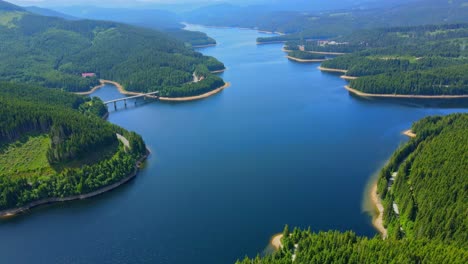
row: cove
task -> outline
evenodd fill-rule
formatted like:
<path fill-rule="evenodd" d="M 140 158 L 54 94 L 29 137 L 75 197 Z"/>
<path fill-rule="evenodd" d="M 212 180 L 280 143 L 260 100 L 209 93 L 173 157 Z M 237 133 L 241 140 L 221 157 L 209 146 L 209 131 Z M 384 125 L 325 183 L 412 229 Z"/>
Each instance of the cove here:
<path fill-rule="evenodd" d="M 397 147 L 408 139 L 400 133 L 409 128 L 413 122 L 429 115 L 443 115 L 455 112 L 466 112 L 466 109 L 426 106 L 424 101 L 389 101 L 360 99 L 351 95 L 342 87 L 347 83 L 334 74 L 319 72 L 317 64 L 303 64 L 289 61 L 281 50 L 282 44 L 256 45 L 256 37 L 267 35 L 251 30 L 213 28 L 190 26 L 193 30 L 203 31 L 217 40 L 218 46 L 200 49 L 204 54 L 214 56 L 226 64 L 228 70 L 220 75 L 232 85 L 220 93 L 199 101 L 176 103 L 159 102 L 130 104 L 126 110 L 121 104 L 115 112 L 112 106 L 109 121 L 141 134 L 152 153 L 136 179 L 112 192 L 91 199 L 42 207 L 15 218 L 0 220 L 0 256 L 7 263 L 62 263 L 231 263 L 245 255 L 254 256 L 265 249 L 272 235 L 281 231 L 286 224 L 315 230 L 352 230 L 361 235 L 372 236 L 377 235 L 369 216 L 363 209 L 365 189 L 372 175 L 379 170 Z M 106 100 L 123 97 L 113 86 L 107 86 L 92 94 Z"/>

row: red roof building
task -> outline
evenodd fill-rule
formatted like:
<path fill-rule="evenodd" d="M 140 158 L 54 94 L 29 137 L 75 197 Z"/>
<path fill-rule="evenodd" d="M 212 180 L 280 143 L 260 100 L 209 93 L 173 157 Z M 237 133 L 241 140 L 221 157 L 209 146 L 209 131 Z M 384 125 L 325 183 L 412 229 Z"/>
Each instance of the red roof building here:
<path fill-rule="evenodd" d="M 94 73 L 83 73 L 81 74 L 83 78 L 91 77 L 95 77 L 97 75 Z"/>

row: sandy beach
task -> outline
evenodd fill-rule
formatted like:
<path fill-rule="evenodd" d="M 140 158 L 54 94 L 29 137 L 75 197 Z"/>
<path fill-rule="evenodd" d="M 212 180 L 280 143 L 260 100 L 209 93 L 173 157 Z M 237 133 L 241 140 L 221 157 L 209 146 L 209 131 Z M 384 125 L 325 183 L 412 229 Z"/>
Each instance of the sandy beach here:
<path fill-rule="evenodd" d="M 354 80 L 359 78 L 354 76 L 353 76 L 349 76 L 343 75 L 339 77 L 345 80 Z"/>
<path fill-rule="evenodd" d="M 73 94 L 82 95 L 89 95 L 96 91 L 97 90 L 105 86 L 106 85 L 101 82 L 101 84 L 94 87 L 90 90 L 85 92 L 77 92 Z"/>
<path fill-rule="evenodd" d="M 126 95 L 139 95 L 142 93 L 132 92 L 126 91 L 121 84 L 118 83 L 113 81 L 101 79 L 100 82 L 101 84 L 92 88 L 90 91 L 84 92 L 79 92 L 74 94 L 81 95 L 89 95 L 96 91 L 97 90 L 103 87 L 107 84 L 110 84 L 116 86 L 120 93 Z"/>
<path fill-rule="evenodd" d="M 284 56 L 287 58 L 294 61 L 304 63 L 314 63 L 326 61 L 326 59 L 301 59 L 290 56 Z"/>
<path fill-rule="evenodd" d="M 407 136 L 411 138 L 415 138 L 416 136 L 416 135 L 410 128 L 409 130 L 403 131 L 402 134 Z"/>
<path fill-rule="evenodd" d="M 221 87 L 201 95 L 186 97 L 174 97 L 176 98 L 168 97 L 159 97 L 158 99 L 161 101 L 166 101 L 181 102 L 198 100 L 203 99 L 218 93 L 227 88 L 230 86 L 230 83 L 225 83 L 225 85 Z M 107 84 L 110 84 L 115 86 L 121 94 L 128 95 L 141 95 L 142 93 L 126 91 L 122 85 L 114 81 L 106 80 L 100 80 L 101 84 L 95 87 L 94 88 L 87 92 L 77 93 L 75 94 L 84 95 L 88 95 L 99 89 L 103 87 Z M 148 96 L 149 98 L 153 98 L 153 96 Z M 225 70 L 225 69 L 221 71 L 218 72 L 226 71 Z"/>
<path fill-rule="evenodd" d="M 322 71 L 328 72 L 332 72 L 347 73 L 347 70 L 338 69 L 328 68 L 323 67 L 319 66 L 318 69 Z"/>
<path fill-rule="evenodd" d="M 275 250 L 279 250 L 282 246 L 281 240 L 283 236 L 283 234 L 281 233 L 274 235 L 271 240 L 270 243 L 275 249 Z"/>
<path fill-rule="evenodd" d="M 230 84 L 228 81 L 224 86 L 221 87 L 201 95 L 186 97 L 173 97 L 175 98 L 169 97 L 159 97 L 160 102 L 161 101 L 176 102 L 182 102 L 198 100 L 206 98 L 218 93 L 227 88 L 231 85 Z"/>
<path fill-rule="evenodd" d="M 211 71 L 212 74 L 222 73 L 226 71 L 228 69 L 226 68 L 225 68 L 221 70 Z"/>
<path fill-rule="evenodd" d="M 372 186 L 370 193 L 370 198 L 373 204 L 377 210 L 377 215 L 374 216 L 372 222 L 374 226 L 379 232 L 382 235 L 383 239 L 387 239 L 387 231 L 385 227 L 383 225 L 383 216 L 384 208 L 381 200 L 377 192 L 377 179 L 374 184 Z"/>
<path fill-rule="evenodd" d="M 345 86 L 345 89 L 354 94 L 362 97 L 377 98 L 393 98 L 424 99 L 455 99 L 468 98 L 468 95 L 432 95 L 434 96 L 428 95 L 413 95 L 391 94 L 371 94 L 362 92 L 348 86 Z"/>

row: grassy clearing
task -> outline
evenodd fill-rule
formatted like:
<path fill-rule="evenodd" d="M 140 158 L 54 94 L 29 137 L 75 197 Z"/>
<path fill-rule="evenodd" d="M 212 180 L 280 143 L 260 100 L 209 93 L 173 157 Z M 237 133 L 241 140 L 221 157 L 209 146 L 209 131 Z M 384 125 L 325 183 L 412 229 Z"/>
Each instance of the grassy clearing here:
<path fill-rule="evenodd" d="M 3 146 L 0 150 L 0 176 L 27 176 L 41 174 L 41 176 L 47 176 L 55 173 L 54 169 L 49 164 L 46 155 L 48 149 L 50 145 L 50 138 L 46 135 L 42 135 L 38 136 L 27 136 L 15 142 Z"/>
<path fill-rule="evenodd" d="M 33 177 L 37 176 L 46 177 L 51 176 L 60 172 L 66 168 L 79 168 L 84 165 L 91 165 L 102 160 L 111 158 L 117 151 L 119 146 L 118 143 L 105 148 L 99 149 L 80 158 L 67 163 L 50 165 L 47 159 L 47 151 L 50 145 L 50 139 L 48 135 L 29 135 L 15 142 L 1 146 L 0 149 L 0 177 L 6 176 L 9 177 Z"/>

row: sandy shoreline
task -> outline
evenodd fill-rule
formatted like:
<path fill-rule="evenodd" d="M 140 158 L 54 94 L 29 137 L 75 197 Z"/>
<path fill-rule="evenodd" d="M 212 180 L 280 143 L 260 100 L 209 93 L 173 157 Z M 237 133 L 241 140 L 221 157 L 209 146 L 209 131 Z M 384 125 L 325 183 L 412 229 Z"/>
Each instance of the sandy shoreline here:
<path fill-rule="evenodd" d="M 362 92 L 350 87 L 351 86 L 345 85 L 345 89 L 354 94 L 362 97 L 379 98 L 398 98 L 419 99 L 455 99 L 468 98 L 468 95 L 432 95 L 434 96 L 426 95 L 413 95 L 391 94 L 370 94 Z"/>
<path fill-rule="evenodd" d="M 326 61 L 326 59 L 301 59 L 290 56 L 286 56 L 286 58 L 287 58 L 294 61 L 304 63 L 314 63 Z"/>
<path fill-rule="evenodd" d="M 256 44 L 258 45 L 271 44 L 281 43 L 285 43 L 288 41 L 274 41 L 262 42 L 258 42 L 257 40 Z"/>
<path fill-rule="evenodd" d="M 42 205 L 78 200 L 82 200 L 97 196 L 113 190 L 128 182 L 136 177 L 142 162 L 150 155 L 150 152 L 147 148 L 147 153 L 136 162 L 134 170 L 130 175 L 123 179 L 117 182 L 94 191 L 89 193 L 60 198 L 49 198 L 36 201 L 30 203 L 21 207 L 0 211 L 0 218 L 4 218 L 13 217 L 20 214 L 24 213 L 33 208 L 38 207 Z"/>
<path fill-rule="evenodd" d="M 120 93 L 126 95 L 140 95 L 141 93 L 134 92 L 130 92 L 125 90 L 122 85 L 114 81 L 106 80 L 103 79 L 99 80 L 101 84 L 92 88 L 90 91 L 84 92 L 78 92 L 73 94 L 82 95 L 89 95 L 93 93 L 97 90 L 103 87 L 108 84 L 110 84 L 116 86 Z"/>
<path fill-rule="evenodd" d="M 411 138 L 415 138 L 417 136 L 410 128 L 409 130 L 403 131 L 402 134 L 407 136 Z"/>
<path fill-rule="evenodd" d="M 377 192 L 377 186 L 378 180 L 376 180 L 374 184 L 372 186 L 370 193 L 370 198 L 374 206 L 377 210 L 377 215 L 374 215 L 373 220 L 372 222 L 374 226 L 379 232 L 382 236 L 383 239 L 386 239 L 388 234 L 387 235 L 387 230 L 383 225 L 383 217 L 384 207 L 380 198 Z"/>
<path fill-rule="evenodd" d="M 283 236 L 283 234 L 281 233 L 274 235 L 271 240 L 270 243 L 270 245 L 276 250 L 278 250 L 283 247 L 282 246 L 281 240 Z"/>
<path fill-rule="evenodd" d="M 228 68 L 225 68 L 221 70 L 211 71 L 212 74 L 222 73 L 228 70 L 226 69 Z"/>
<path fill-rule="evenodd" d="M 218 93 L 230 86 L 230 82 L 226 82 L 225 85 L 209 92 L 200 95 L 187 97 L 159 97 L 157 98 L 153 96 L 148 96 L 149 98 L 153 98 L 158 99 L 161 101 L 183 102 L 203 99 Z M 128 95 L 140 95 L 143 93 L 134 92 L 130 92 L 125 90 L 122 85 L 114 81 L 106 80 L 100 80 L 101 84 L 92 88 L 89 92 L 76 93 L 74 94 L 85 95 L 89 95 L 108 84 L 114 85 L 118 90 L 121 94 Z M 214 73 L 220 73 L 226 70 L 226 69 L 222 70 L 213 72 Z"/>
<path fill-rule="evenodd" d="M 339 77 L 345 80 L 354 80 L 359 78 L 355 76 L 349 76 L 343 75 Z"/>
<path fill-rule="evenodd" d="M 159 97 L 160 102 L 161 101 L 174 102 L 184 102 L 198 100 L 206 98 L 218 93 L 231 86 L 229 82 L 226 82 L 224 86 L 221 87 L 201 95 L 186 97 Z"/>
<path fill-rule="evenodd" d="M 347 70 L 340 69 L 328 68 L 327 68 L 320 66 L 317 68 L 321 71 L 330 72 L 348 73 L 347 72 Z"/>

